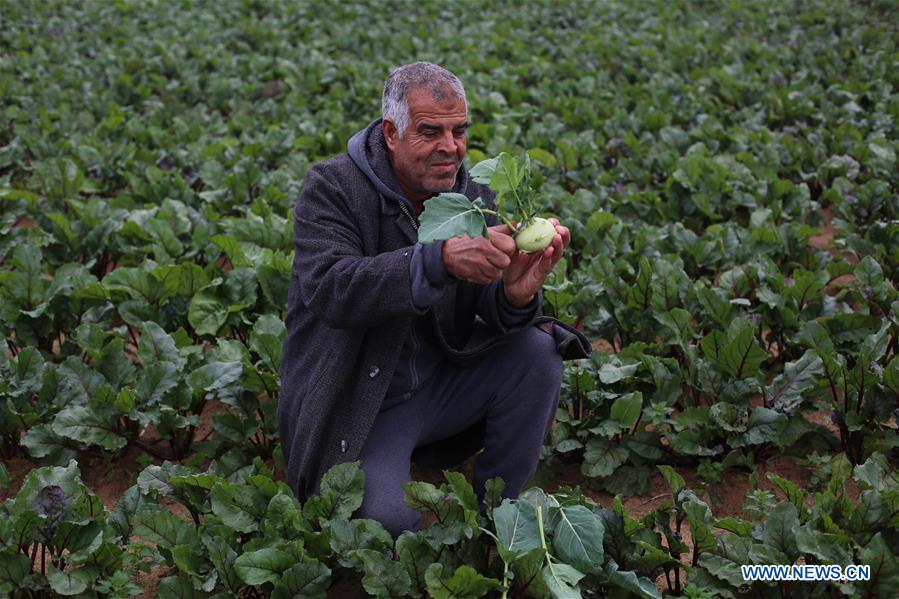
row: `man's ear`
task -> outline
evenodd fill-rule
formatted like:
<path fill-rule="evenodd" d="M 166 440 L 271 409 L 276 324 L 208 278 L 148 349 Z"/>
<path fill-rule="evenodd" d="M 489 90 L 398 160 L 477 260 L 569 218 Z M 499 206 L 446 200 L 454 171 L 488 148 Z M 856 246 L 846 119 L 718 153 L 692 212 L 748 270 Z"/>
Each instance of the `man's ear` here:
<path fill-rule="evenodd" d="M 393 121 L 384 119 L 382 122 L 382 126 L 383 132 L 388 149 L 390 153 L 393 153 L 399 140 L 399 133 L 398 129 Z"/>

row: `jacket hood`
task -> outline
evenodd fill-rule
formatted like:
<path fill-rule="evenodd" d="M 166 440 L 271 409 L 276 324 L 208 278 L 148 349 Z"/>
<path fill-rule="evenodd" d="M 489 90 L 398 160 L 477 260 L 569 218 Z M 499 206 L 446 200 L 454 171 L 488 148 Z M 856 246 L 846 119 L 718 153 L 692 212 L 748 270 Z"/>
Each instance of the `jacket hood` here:
<path fill-rule="evenodd" d="M 398 202 L 404 202 L 411 208 L 412 204 L 406 197 L 394 175 L 382 127 L 382 120 L 379 118 L 351 137 L 348 143 L 348 154 L 357 167 L 364 173 L 382 195 Z M 462 165 L 457 173 L 456 182 L 452 191 L 458 193 L 464 193 L 468 186 L 469 178 L 466 167 Z"/>

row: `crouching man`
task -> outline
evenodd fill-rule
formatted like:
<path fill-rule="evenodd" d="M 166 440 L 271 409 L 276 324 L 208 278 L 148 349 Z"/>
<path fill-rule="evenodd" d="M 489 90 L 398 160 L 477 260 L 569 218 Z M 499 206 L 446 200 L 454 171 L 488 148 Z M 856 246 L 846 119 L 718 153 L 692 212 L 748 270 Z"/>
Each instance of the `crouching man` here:
<path fill-rule="evenodd" d="M 556 233 L 550 246 L 537 256 L 518 252 L 508 227 L 492 225 L 489 238 L 456 238 L 427 245 L 418 244 L 418 218 L 430 196 L 451 191 L 492 203 L 493 192 L 470 179 L 464 164 L 468 118 L 465 91 L 457 76 L 432 63 L 415 63 L 392 70 L 384 86 L 382 116 L 350 139 L 347 152 L 311 168 L 295 210 L 295 248 L 281 374 L 279 425 L 289 484 L 301 501 L 317 491 L 322 475 L 335 464 L 360 459 L 365 476 L 364 503 L 355 516 L 379 520 L 394 536 L 417 526 L 419 514 L 403 502 L 403 484 L 411 480 L 410 469 L 413 459 L 448 468 L 482 449 L 475 462 L 474 487 L 482 500 L 485 481 L 497 476 L 505 480 L 504 496 L 515 497 L 535 472 L 540 450 L 558 403 L 563 357 L 586 357 L 590 346 L 580 334 L 554 320 L 540 316 L 542 284 L 570 242 L 570 230 L 553 220 Z"/>

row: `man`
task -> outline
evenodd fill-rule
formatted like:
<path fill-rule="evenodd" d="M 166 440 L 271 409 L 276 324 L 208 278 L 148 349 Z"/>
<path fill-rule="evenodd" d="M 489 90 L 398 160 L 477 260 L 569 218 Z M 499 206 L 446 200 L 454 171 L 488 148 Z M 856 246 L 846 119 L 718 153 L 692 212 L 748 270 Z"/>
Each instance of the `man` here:
<path fill-rule="evenodd" d="M 334 464 L 360 459 L 366 477 L 364 502 L 356 516 L 377 519 L 395 536 L 417 526 L 418 514 L 404 504 L 402 484 L 409 481 L 411 459 L 430 455 L 452 465 L 484 447 L 475 464 L 474 485 L 481 498 L 486 480 L 500 475 L 506 482 L 505 495 L 515 497 L 534 472 L 542 443 L 558 403 L 563 353 L 583 358 L 590 349 L 584 338 L 567 328 L 540 318 L 541 285 L 570 242 L 570 232 L 555 220 L 556 234 L 550 247 L 534 256 L 518 252 L 507 226 L 491 226 L 489 239 L 455 238 L 425 246 L 417 242 L 418 217 L 429 197 L 448 190 L 492 202 L 493 192 L 471 180 L 462 161 L 466 151 L 467 105 L 463 85 L 451 72 L 431 63 L 415 63 L 393 70 L 385 83 L 381 117 L 351 139 L 348 152 L 311 168 L 295 210 L 295 250 L 282 367 L 279 424 L 289 483 L 301 501 L 316 492 L 322 475 Z"/>

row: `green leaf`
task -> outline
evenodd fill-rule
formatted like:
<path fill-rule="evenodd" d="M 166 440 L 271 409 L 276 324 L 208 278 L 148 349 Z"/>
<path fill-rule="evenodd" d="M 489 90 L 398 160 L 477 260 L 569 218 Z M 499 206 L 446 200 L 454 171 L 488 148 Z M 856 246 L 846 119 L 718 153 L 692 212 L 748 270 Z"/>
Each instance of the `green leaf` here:
<path fill-rule="evenodd" d="M 413 590 L 412 580 L 401 562 L 392 560 L 382 552 L 369 549 L 359 549 L 352 552 L 363 562 L 364 577 L 362 581 L 363 587 L 369 595 L 385 599 L 410 595 Z"/>
<path fill-rule="evenodd" d="M 478 512 L 479 508 L 477 497 L 472 486 L 467 480 L 463 474 L 458 472 L 444 471 L 444 476 L 448 482 L 451 491 L 450 495 L 455 499 L 463 509 L 470 510 L 474 512 Z"/>
<path fill-rule="evenodd" d="M 25 554 L 6 552 L 0 553 L 0 583 L 8 583 L 14 588 L 18 588 L 20 584 L 31 571 L 32 567 L 31 561 Z"/>
<path fill-rule="evenodd" d="M 628 459 L 628 451 L 622 447 L 612 445 L 605 437 L 594 437 L 589 440 L 585 450 L 581 471 L 584 475 L 592 478 L 609 476 Z"/>
<path fill-rule="evenodd" d="M 791 564 L 798 556 L 798 547 L 796 543 L 795 532 L 800 526 L 797 509 L 793 504 L 788 502 L 781 502 L 776 505 L 761 529 L 754 532 L 754 536 L 764 544 L 760 546 L 756 543 L 750 551 L 750 556 L 754 556 L 758 560 L 752 563 L 785 564 Z"/>
<path fill-rule="evenodd" d="M 807 350 L 799 360 L 785 365 L 783 373 L 775 378 L 771 385 L 765 388 L 765 395 L 768 405 L 772 405 L 777 411 L 792 414 L 800 404 L 804 393 L 816 387 L 819 379 L 824 372 L 823 363 L 814 350 Z"/>
<path fill-rule="evenodd" d="M 193 527 L 168 511 L 142 511 L 137 513 L 134 519 L 134 534 L 140 536 L 142 540 L 152 542 L 159 546 L 170 548 L 180 544 L 194 542 L 196 537 Z"/>
<path fill-rule="evenodd" d="M 710 510 L 706 504 L 695 499 L 691 499 L 684 502 L 682 506 L 683 510 L 687 517 L 689 523 L 694 546 L 701 552 L 712 551 L 717 545 L 717 539 L 712 533 L 711 528 L 713 520 Z"/>
<path fill-rule="evenodd" d="M 604 535 L 604 528 L 601 518 L 582 505 L 564 506 L 553 510 L 550 519 L 550 527 L 553 532 L 553 546 L 558 558 L 585 573 L 597 573 L 601 570 L 604 559 L 603 539 Z"/>
<path fill-rule="evenodd" d="M 524 168 L 520 168 L 518 160 L 510 154 L 503 152 L 493 158 L 481 161 L 469 171 L 470 176 L 475 182 L 487 185 L 496 192 L 498 197 L 518 189 L 526 173 Z"/>
<path fill-rule="evenodd" d="M 665 465 L 659 465 L 657 467 L 669 486 L 673 497 L 677 497 L 681 490 L 685 488 L 686 483 L 683 477 L 676 472 L 671 466 Z"/>
<path fill-rule="evenodd" d="M 272 599 L 317 598 L 324 599 L 331 584 L 331 570 L 324 564 L 315 560 L 298 563 L 290 567 L 283 572 L 280 580 L 276 584 L 272 594 Z"/>
<path fill-rule="evenodd" d="M 459 566 L 450 578 L 442 578 L 444 564 L 434 563 L 429 566 L 425 575 L 428 592 L 433 599 L 454 599 L 460 597 L 481 597 L 501 588 L 499 581 L 483 576 L 470 566 L 466 565 Z"/>
<path fill-rule="evenodd" d="M 374 520 L 357 518 L 348 521 L 332 520 L 329 526 L 330 533 L 329 544 L 339 563 L 346 568 L 356 568 L 359 564 L 356 557 L 352 555 L 353 550 L 360 549 L 372 550 L 380 552 L 389 551 L 393 544 L 392 538 L 380 522 Z"/>
<path fill-rule="evenodd" d="M 804 323 L 800 329 L 800 338 L 803 344 L 810 349 L 815 350 L 824 354 L 831 354 L 834 350 L 834 344 L 827 329 L 816 321 L 809 321 Z"/>
<path fill-rule="evenodd" d="M 329 520 L 334 519 L 347 520 L 361 506 L 364 486 L 364 474 L 358 461 L 335 465 L 323 476 L 320 488 L 320 494 L 309 499 L 304 506 L 303 511 L 306 518 L 312 521 L 319 519 Z"/>
<path fill-rule="evenodd" d="M 291 554 L 273 547 L 269 547 L 253 551 L 245 552 L 235 560 L 235 569 L 239 577 L 248 585 L 261 585 L 267 583 L 276 583 L 281 579 L 282 573 L 296 564 L 296 558 Z"/>
<path fill-rule="evenodd" d="M 632 571 L 622 571 L 618 570 L 618 566 L 614 561 L 610 561 L 604 568 L 604 573 L 607 580 L 606 584 L 622 590 L 626 592 L 628 597 L 636 596 L 646 599 L 662 599 L 662 597 L 653 581 L 645 577 L 638 577 L 636 573 Z"/>
<path fill-rule="evenodd" d="M 204 531 L 202 538 L 203 545 L 206 549 L 210 561 L 218 574 L 219 580 L 224 587 L 232 592 L 237 591 L 242 585 L 235 570 L 235 564 L 238 554 L 231 546 L 228 541 L 223 541 L 221 537 L 215 535 L 216 529 L 208 527 Z M 232 534 L 234 530 L 229 527 L 222 527 Z"/>
<path fill-rule="evenodd" d="M 899 564 L 885 541 L 881 532 L 877 532 L 860 552 L 856 563 L 871 566 L 871 580 L 858 584 L 867 591 L 865 595 L 869 597 L 882 596 L 891 596 L 899 584 Z"/>
<path fill-rule="evenodd" d="M 760 406 L 754 408 L 747 423 L 747 429 L 745 433 L 737 437 L 733 437 L 727 442 L 733 447 L 743 447 L 749 445 L 758 445 L 770 442 L 777 442 L 788 423 L 788 417 L 784 414 Z"/>
<path fill-rule="evenodd" d="M 725 337 L 719 331 L 702 338 L 701 345 L 704 355 L 711 360 L 721 369 L 739 379 L 757 375 L 761 363 L 767 358 L 767 354 L 759 345 L 755 337 L 755 327 L 748 321 L 744 319 L 735 319 L 731 324 Z"/>
<path fill-rule="evenodd" d="M 613 384 L 626 378 L 631 377 L 636 373 L 640 365 L 639 363 L 627 364 L 618 364 L 607 362 L 600 367 L 599 374 L 600 381 L 605 384 Z"/>
<path fill-rule="evenodd" d="M 634 285 L 629 289 L 628 304 L 641 309 L 645 309 L 649 308 L 652 294 L 652 278 L 653 270 L 649 260 L 645 258 L 641 258 L 637 278 Z"/>
<path fill-rule="evenodd" d="M 170 362 L 180 369 L 185 361 L 179 352 L 173 338 L 155 322 L 148 321 L 141 324 L 141 338 L 138 347 L 138 356 L 143 364 L 147 366 L 159 362 Z"/>
<path fill-rule="evenodd" d="M 540 533 L 535 510 L 526 504 L 505 499 L 493 512 L 494 523 L 496 531 L 498 547 L 504 560 L 508 562 L 536 548 L 541 548 Z"/>
<path fill-rule="evenodd" d="M 52 565 L 49 565 L 47 571 L 47 579 L 52 590 L 60 595 L 69 596 L 78 595 L 84 592 L 96 577 L 96 572 L 91 568 L 82 568 L 65 571 L 59 570 Z"/>
<path fill-rule="evenodd" d="M 844 566 L 854 562 L 851 553 L 847 550 L 845 540 L 833 533 L 822 532 L 813 528 L 810 523 L 796 528 L 795 537 L 798 550 L 804 554 L 811 555 L 826 564 L 836 564 Z"/>
<path fill-rule="evenodd" d="M 117 434 L 114 426 L 104 421 L 90 408 L 83 406 L 70 406 L 57 413 L 51 426 L 54 433 L 63 437 L 67 437 L 91 445 L 95 445 L 109 451 L 115 451 L 124 447 L 127 443 L 127 439 Z"/>
<path fill-rule="evenodd" d="M 554 599 L 580 599 L 582 596 L 580 591 L 578 585 L 584 574 L 580 572 L 573 567 L 566 564 L 548 562 L 542 572 L 544 581 L 551 594 Z"/>
<path fill-rule="evenodd" d="M 252 487 L 245 485 L 237 485 L 225 482 L 218 482 L 211 488 L 210 497 L 212 511 L 231 527 L 239 532 L 248 533 L 258 531 L 260 523 L 265 516 L 267 503 L 262 495 Z"/>
<path fill-rule="evenodd" d="M 192 297 L 188 312 L 188 320 L 197 334 L 215 336 L 227 320 L 228 314 L 227 307 L 224 302 L 220 300 L 218 296 L 206 290 L 216 284 L 217 279 Z"/>
<path fill-rule="evenodd" d="M 767 476 L 785 495 L 788 500 L 796 507 L 800 518 L 803 522 L 807 519 L 808 511 L 805 506 L 804 501 L 806 494 L 794 483 L 770 471 Z"/>
<path fill-rule="evenodd" d="M 642 393 L 638 391 L 620 397 L 615 400 L 612 405 L 610 415 L 624 427 L 628 429 L 634 426 L 639 418 L 642 411 L 643 403 Z"/>
<path fill-rule="evenodd" d="M 471 202 L 465 195 L 454 193 L 442 193 L 437 196 L 426 201 L 424 210 L 420 217 L 420 227 L 418 231 L 419 241 L 424 244 L 428 244 L 438 240 L 443 240 L 468 235 L 473 238 L 479 236 L 488 237 L 487 224 L 482 210 L 484 206 L 480 199 Z"/>

